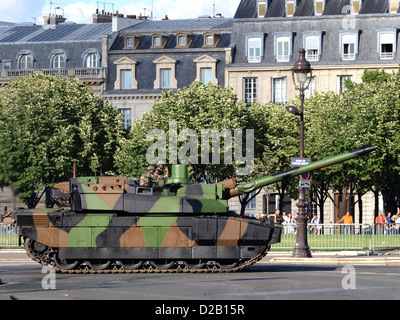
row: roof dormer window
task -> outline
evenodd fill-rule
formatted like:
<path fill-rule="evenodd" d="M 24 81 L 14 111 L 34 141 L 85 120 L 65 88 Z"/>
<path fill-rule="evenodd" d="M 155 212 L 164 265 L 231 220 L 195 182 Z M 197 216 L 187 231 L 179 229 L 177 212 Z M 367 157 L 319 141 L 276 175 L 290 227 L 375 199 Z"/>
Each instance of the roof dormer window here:
<path fill-rule="evenodd" d="M 152 36 L 152 48 L 155 49 L 160 48 L 164 48 L 164 47 L 167 42 L 169 37 L 166 35 L 164 35 L 156 34 Z"/>
<path fill-rule="evenodd" d="M 315 15 L 322 15 L 325 8 L 325 0 L 315 0 L 315 7 L 314 5 L 315 11 Z"/>
<path fill-rule="evenodd" d="M 286 0 L 286 13 L 287 17 L 292 17 L 294 15 L 296 8 L 297 5 L 296 0 Z"/>
<path fill-rule="evenodd" d="M 157 48 L 161 47 L 161 36 L 155 35 L 157 36 L 153 36 L 152 41 L 152 47 Z"/>
<path fill-rule="evenodd" d="M 258 3 L 258 17 L 260 18 L 265 17 L 267 10 L 267 1 L 263 0 L 259 0 Z"/>
<path fill-rule="evenodd" d="M 204 35 L 204 42 L 203 47 L 215 47 L 217 44 L 220 38 L 220 34 L 208 33 Z"/>

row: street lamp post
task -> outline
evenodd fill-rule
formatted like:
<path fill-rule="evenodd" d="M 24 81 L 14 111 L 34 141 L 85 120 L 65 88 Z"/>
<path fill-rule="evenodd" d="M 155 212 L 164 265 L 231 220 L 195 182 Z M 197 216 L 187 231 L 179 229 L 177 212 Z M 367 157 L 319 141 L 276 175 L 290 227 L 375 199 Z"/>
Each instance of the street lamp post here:
<path fill-rule="evenodd" d="M 307 90 L 311 82 L 312 76 L 312 71 L 310 63 L 305 59 L 305 50 L 301 49 L 299 52 L 299 60 L 296 61 L 292 69 L 292 76 L 296 91 L 299 90 L 300 94 L 300 101 L 301 105 L 300 112 L 295 106 L 287 106 L 286 109 L 293 114 L 300 116 L 300 157 L 304 159 L 304 91 Z M 293 254 L 293 257 L 312 257 L 307 240 L 307 224 L 306 209 L 305 188 L 300 186 L 299 187 L 299 194 L 297 206 L 298 208 L 298 214 L 296 218 L 297 226 L 297 234 L 296 243 Z M 296 84 L 296 78 L 298 84 Z"/>

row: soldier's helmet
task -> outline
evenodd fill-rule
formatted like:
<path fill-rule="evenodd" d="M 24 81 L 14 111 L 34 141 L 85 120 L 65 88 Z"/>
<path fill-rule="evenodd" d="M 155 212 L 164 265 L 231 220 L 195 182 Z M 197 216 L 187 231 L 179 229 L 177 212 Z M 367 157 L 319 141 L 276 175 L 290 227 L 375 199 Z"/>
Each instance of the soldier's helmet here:
<path fill-rule="evenodd" d="M 157 167 L 161 167 L 159 168 L 164 169 L 165 165 L 165 162 L 162 160 L 161 160 L 157 162 Z"/>
<path fill-rule="evenodd" d="M 155 171 L 155 167 L 153 166 L 149 166 L 147 167 L 147 171 L 148 171 L 152 173 L 156 172 Z"/>

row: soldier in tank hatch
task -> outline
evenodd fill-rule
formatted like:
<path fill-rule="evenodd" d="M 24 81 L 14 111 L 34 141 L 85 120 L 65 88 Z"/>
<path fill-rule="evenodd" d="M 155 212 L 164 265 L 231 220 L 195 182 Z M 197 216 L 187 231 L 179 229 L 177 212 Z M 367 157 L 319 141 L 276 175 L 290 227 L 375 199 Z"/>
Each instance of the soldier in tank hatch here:
<path fill-rule="evenodd" d="M 157 164 L 157 167 L 154 174 L 158 176 L 158 184 L 160 187 L 164 186 L 165 182 L 165 179 L 169 178 L 169 172 L 168 168 L 163 161 L 159 161 Z"/>
<path fill-rule="evenodd" d="M 155 181 L 158 177 L 155 173 L 155 167 L 153 166 L 148 166 L 146 170 L 142 175 L 140 178 L 140 185 L 143 186 L 148 187 L 152 187 L 153 185 L 153 181 Z"/>

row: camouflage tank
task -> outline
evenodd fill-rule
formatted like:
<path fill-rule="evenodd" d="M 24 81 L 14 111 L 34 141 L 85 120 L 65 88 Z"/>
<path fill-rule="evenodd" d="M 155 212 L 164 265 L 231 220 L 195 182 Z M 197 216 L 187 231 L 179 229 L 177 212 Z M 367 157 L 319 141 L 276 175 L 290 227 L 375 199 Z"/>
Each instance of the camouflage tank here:
<path fill-rule="evenodd" d="M 134 272 L 227 272 L 240 270 L 258 261 L 266 255 L 272 244 L 280 242 L 282 225 L 270 225 L 263 221 L 238 215 L 229 211 L 228 201 L 231 197 L 252 192 L 264 186 L 360 156 L 373 151 L 375 147 L 362 146 L 360 149 L 315 162 L 308 165 L 261 178 L 249 183 L 239 184 L 233 179 L 216 184 L 189 185 L 187 167 L 183 165 L 172 165 L 172 175 L 163 187 L 141 187 L 136 180 L 125 177 L 81 177 L 71 178 L 69 182 L 55 185 L 53 197 L 64 204 L 70 204 L 62 209 L 35 210 L 16 213 L 16 221 L 19 228 L 20 244 L 24 243 L 27 254 L 34 260 L 44 265 L 53 265 L 58 271 L 75 273 Z"/>

